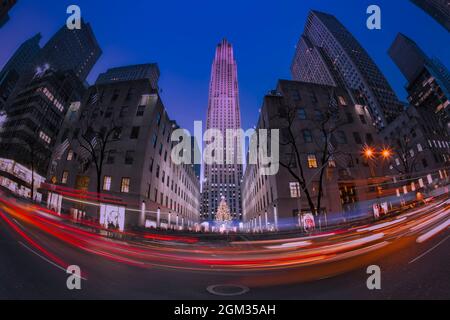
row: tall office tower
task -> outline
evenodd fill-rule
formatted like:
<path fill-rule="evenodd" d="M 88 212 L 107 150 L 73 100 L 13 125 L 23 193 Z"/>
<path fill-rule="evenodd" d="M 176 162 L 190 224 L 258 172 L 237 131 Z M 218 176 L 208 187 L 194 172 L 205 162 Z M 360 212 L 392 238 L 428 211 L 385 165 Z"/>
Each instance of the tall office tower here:
<path fill-rule="evenodd" d="M 80 101 L 85 89 L 84 85 L 72 71 L 58 72 L 49 69 L 32 80 L 16 97 L 13 104 L 8 106 L 6 118 L 0 131 L 0 186 L 20 195 L 28 198 L 32 196 L 31 188 L 33 184 L 33 191 L 38 189 L 45 176 L 61 125 L 72 101 Z M 32 193 L 36 197 L 37 193 Z"/>
<path fill-rule="evenodd" d="M 205 163 L 204 172 L 205 180 L 203 186 L 203 219 L 208 220 L 214 220 L 217 209 L 221 201 L 222 197 L 224 197 L 230 209 L 233 219 L 242 220 L 241 209 L 241 182 L 243 171 L 242 165 L 238 164 L 237 158 L 238 152 L 241 152 L 241 143 L 235 139 L 233 145 L 228 145 L 225 137 L 227 129 L 241 129 L 241 117 L 240 113 L 237 68 L 232 45 L 225 39 L 216 47 L 215 58 L 212 67 L 209 94 L 209 100 L 207 116 L 207 129 L 219 129 L 224 137 L 223 145 L 224 147 L 224 159 L 226 159 L 226 152 L 232 152 L 234 161 L 233 163 L 213 164 L 209 165 Z"/>
<path fill-rule="evenodd" d="M 83 21 L 80 29 L 70 30 L 65 25 L 46 43 L 36 61 L 36 71 L 48 66 L 53 69 L 60 71 L 65 71 L 72 70 L 81 81 L 85 81 L 91 70 L 101 55 L 102 51 L 97 41 L 90 24 Z"/>
<path fill-rule="evenodd" d="M 158 83 L 160 75 L 160 71 L 158 65 L 154 63 L 149 64 L 143 64 L 128 66 L 113 68 L 107 70 L 107 72 L 100 74 L 96 82 L 96 85 L 104 84 L 108 84 L 116 82 L 126 81 L 130 81 L 138 79 L 145 79 L 149 80 L 151 85 L 153 89 L 158 89 Z"/>
<path fill-rule="evenodd" d="M 408 95 L 408 100 L 410 104 L 416 107 L 422 107 L 427 108 L 438 115 L 449 131 L 450 129 L 450 72 L 438 59 L 430 59 L 414 41 L 403 34 L 399 33 L 391 46 L 388 52 L 391 58 L 398 67 L 408 81 L 406 88 Z"/>
<path fill-rule="evenodd" d="M 6 24 L 6 23 L 9 19 L 9 14 L 8 14 L 10 10 L 17 2 L 17 0 L 3 0 L 1 1 L 0 2 L 0 28 Z"/>
<path fill-rule="evenodd" d="M 384 76 L 365 50 L 347 29 L 332 15 L 316 11 L 310 11 L 303 35 L 300 39 L 291 68 L 293 79 L 300 81 L 334 86 L 343 83 L 352 93 L 356 93 L 358 98 L 362 98 L 364 104 L 368 105 L 374 125 L 380 129 L 393 120 L 400 114 L 403 108 L 393 90 Z"/>
<path fill-rule="evenodd" d="M 446 0 L 412 0 L 410 1 L 426 12 L 431 16 L 439 23 L 450 32 L 450 1 Z"/>
<path fill-rule="evenodd" d="M 17 84 L 20 75 L 28 69 L 34 61 L 39 53 L 40 49 L 41 49 L 39 44 L 42 37 L 41 34 L 37 34 L 23 43 L 16 51 L 3 68 L 0 73 L 0 111 L 4 106 L 9 97 Z"/>

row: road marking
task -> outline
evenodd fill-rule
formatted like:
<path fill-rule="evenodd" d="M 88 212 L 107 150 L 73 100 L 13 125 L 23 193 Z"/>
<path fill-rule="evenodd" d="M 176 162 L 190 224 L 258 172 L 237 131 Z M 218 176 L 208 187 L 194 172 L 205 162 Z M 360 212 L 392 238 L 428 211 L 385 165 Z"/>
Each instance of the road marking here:
<path fill-rule="evenodd" d="M 67 273 L 67 270 L 66 270 L 62 267 L 46 258 L 38 253 L 34 250 L 29 247 L 23 243 L 24 242 L 19 241 L 19 244 L 45 261 L 63 271 L 66 273 Z M 83 277 L 80 278 L 86 281 L 87 281 L 87 279 Z"/>
<path fill-rule="evenodd" d="M 450 236 L 448 236 L 442 240 L 434 246 L 426 251 L 422 254 L 409 262 L 409 264 L 411 264 L 425 256 L 425 255 L 429 253 L 447 240 Z"/>

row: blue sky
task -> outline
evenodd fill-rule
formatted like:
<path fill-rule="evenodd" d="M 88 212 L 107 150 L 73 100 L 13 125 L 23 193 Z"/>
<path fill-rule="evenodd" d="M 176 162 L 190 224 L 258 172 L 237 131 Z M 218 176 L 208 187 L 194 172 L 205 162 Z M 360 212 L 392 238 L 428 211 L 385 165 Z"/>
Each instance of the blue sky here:
<path fill-rule="evenodd" d="M 210 70 L 216 44 L 225 36 L 234 46 L 237 60 L 240 86 L 243 127 L 248 128 L 255 124 L 264 94 L 276 85 L 277 79 L 290 77 L 290 65 L 298 38 L 303 31 L 308 11 L 314 9 L 334 14 L 354 35 L 366 49 L 385 75 L 401 99 L 405 99 L 404 85 L 406 81 L 389 58 L 386 52 L 398 32 L 402 32 L 414 39 L 429 55 L 439 57 L 448 67 L 450 63 L 449 33 L 426 14 L 407 0 L 339 0 L 281 0 L 273 1 L 259 0 L 197 1 L 173 1 L 133 0 L 127 1 L 107 0 L 43 0 L 37 1 L 19 0 L 11 15 L 11 19 L 0 31 L 0 67 L 4 64 L 21 42 L 40 31 L 44 38 L 42 44 L 64 24 L 67 18 L 66 9 L 71 3 L 81 6 L 83 19 L 91 23 L 104 53 L 89 77 L 89 81 L 93 82 L 98 74 L 110 67 L 139 63 L 155 62 L 159 64 L 162 74 L 160 85 L 163 90 L 162 96 L 169 113 L 181 126 L 192 129 L 194 120 L 204 120 L 206 115 Z M 366 8 L 373 3 L 382 8 L 382 31 L 371 31 L 366 28 Z"/>

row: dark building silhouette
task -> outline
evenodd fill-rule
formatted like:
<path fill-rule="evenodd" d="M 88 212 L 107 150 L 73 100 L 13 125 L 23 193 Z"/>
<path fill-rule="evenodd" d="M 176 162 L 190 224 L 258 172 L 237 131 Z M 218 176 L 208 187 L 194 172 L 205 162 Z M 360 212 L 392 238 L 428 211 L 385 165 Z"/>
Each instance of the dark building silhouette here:
<path fill-rule="evenodd" d="M 434 19 L 450 32 L 450 2 L 447 0 L 411 0 L 412 4 L 413 3 L 427 13 Z"/>
<path fill-rule="evenodd" d="M 17 0 L 3 0 L 1 1 L 0 2 L 0 28 L 5 25 L 8 21 L 10 17 L 9 16 L 9 12 L 13 6 L 17 3 Z"/>
<path fill-rule="evenodd" d="M 0 109 L 4 108 L 7 100 L 17 85 L 20 75 L 29 70 L 39 53 L 41 48 L 39 44 L 42 37 L 41 34 L 37 34 L 23 43 L 19 47 L 0 72 Z"/>

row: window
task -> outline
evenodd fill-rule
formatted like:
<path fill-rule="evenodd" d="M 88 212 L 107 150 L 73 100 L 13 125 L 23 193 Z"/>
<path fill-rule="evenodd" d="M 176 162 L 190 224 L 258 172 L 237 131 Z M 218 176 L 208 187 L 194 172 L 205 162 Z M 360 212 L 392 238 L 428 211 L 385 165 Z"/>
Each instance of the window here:
<path fill-rule="evenodd" d="M 140 105 L 142 106 L 138 106 L 136 114 L 137 117 L 142 117 L 144 115 L 145 109 L 145 105 Z"/>
<path fill-rule="evenodd" d="M 423 148 L 421 144 L 420 143 L 418 144 L 417 145 L 418 152 L 423 152 Z"/>
<path fill-rule="evenodd" d="M 123 117 L 127 116 L 129 108 L 127 106 L 123 106 L 122 108 L 121 106 L 120 115 L 119 113 L 120 118 L 125 118 Z"/>
<path fill-rule="evenodd" d="M 113 140 L 117 140 L 116 141 L 121 139 L 122 133 L 122 127 L 119 127 L 115 129 L 113 135 Z"/>
<path fill-rule="evenodd" d="M 303 108 L 299 108 L 297 111 L 297 115 L 300 120 L 305 120 L 307 119 L 306 110 Z"/>
<path fill-rule="evenodd" d="M 69 175 L 69 172 L 68 171 L 64 171 L 62 176 L 61 183 L 63 184 L 67 184 Z"/>
<path fill-rule="evenodd" d="M 358 132 L 353 132 L 354 139 L 356 144 L 362 145 L 361 144 L 363 143 L 360 135 Z"/>
<path fill-rule="evenodd" d="M 154 162 L 154 158 L 151 158 L 150 161 L 149 171 L 152 172 L 153 172 Z"/>
<path fill-rule="evenodd" d="M 128 165 L 132 165 L 134 161 L 134 151 L 126 151 L 125 160 L 125 164 Z"/>
<path fill-rule="evenodd" d="M 345 106 L 347 105 L 346 99 L 342 96 L 338 96 L 338 100 L 340 105 Z"/>
<path fill-rule="evenodd" d="M 104 117 L 107 118 L 105 119 L 111 118 L 111 117 L 113 113 L 113 109 L 112 107 L 108 107 L 106 110 Z"/>
<path fill-rule="evenodd" d="M 299 198 L 301 197 L 300 188 L 300 184 L 297 182 L 292 182 L 288 185 L 290 186 L 290 190 L 291 198 Z"/>
<path fill-rule="evenodd" d="M 155 148 L 157 143 L 157 135 L 154 133 L 152 136 L 152 140 L 153 148 Z"/>
<path fill-rule="evenodd" d="M 111 101 L 113 102 L 117 101 L 119 97 L 120 91 L 119 89 L 115 89 L 113 92 L 112 98 Z"/>
<path fill-rule="evenodd" d="M 315 110 L 315 117 L 316 121 L 320 121 L 319 122 L 323 121 L 324 118 L 322 112 L 319 110 Z"/>
<path fill-rule="evenodd" d="M 130 139 L 138 139 L 139 135 L 140 127 L 133 127 L 131 132 Z"/>
<path fill-rule="evenodd" d="M 107 164 L 114 164 L 115 160 L 115 158 L 116 150 L 110 150 L 108 153 L 107 160 Z"/>
<path fill-rule="evenodd" d="M 156 178 L 159 178 L 160 174 L 160 167 L 161 166 L 157 165 L 156 174 Z"/>
<path fill-rule="evenodd" d="M 303 130 L 303 136 L 305 143 L 311 143 L 313 141 L 312 134 L 310 130 Z"/>
<path fill-rule="evenodd" d="M 362 124 L 367 124 L 367 122 L 365 116 L 360 114 L 359 117 Z"/>
<path fill-rule="evenodd" d="M 109 176 L 105 176 L 103 182 L 103 190 L 105 191 L 109 191 L 111 190 L 111 186 L 112 178 Z"/>
<path fill-rule="evenodd" d="M 158 127 L 161 123 L 161 115 L 159 112 L 157 115 L 157 120 L 156 118 L 157 122 Z"/>
<path fill-rule="evenodd" d="M 346 113 L 347 123 L 353 123 L 354 121 L 353 115 L 350 113 L 348 112 Z"/>
<path fill-rule="evenodd" d="M 369 133 L 367 133 L 366 136 L 366 142 L 368 145 L 372 145 L 374 142 L 373 136 Z"/>
<path fill-rule="evenodd" d="M 343 144 L 347 144 L 347 139 L 344 131 L 337 131 L 336 134 L 336 136 L 338 143 Z"/>
<path fill-rule="evenodd" d="M 163 148 L 163 144 L 161 142 L 159 149 L 159 155 L 162 155 Z"/>
<path fill-rule="evenodd" d="M 67 156 L 67 161 L 72 161 L 74 156 L 74 152 L 71 150 L 69 150 Z"/>
<path fill-rule="evenodd" d="M 129 193 L 130 189 L 130 178 L 122 178 L 121 185 L 121 192 L 124 193 Z"/>
<path fill-rule="evenodd" d="M 309 154 L 307 160 L 308 158 L 308 166 L 310 169 L 317 168 L 318 168 L 318 165 L 316 155 L 312 154 Z"/>
<path fill-rule="evenodd" d="M 40 139 L 47 143 L 48 144 L 52 143 L 51 142 L 51 138 L 42 131 L 40 131 L 39 135 Z"/>

